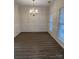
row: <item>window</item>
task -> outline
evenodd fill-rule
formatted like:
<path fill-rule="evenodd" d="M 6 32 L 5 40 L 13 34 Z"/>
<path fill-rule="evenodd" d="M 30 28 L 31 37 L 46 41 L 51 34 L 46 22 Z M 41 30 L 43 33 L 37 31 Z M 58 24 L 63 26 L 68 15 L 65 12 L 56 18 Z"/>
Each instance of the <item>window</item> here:
<path fill-rule="evenodd" d="M 51 15 L 50 17 L 50 32 L 54 31 L 53 30 L 53 20 Z"/>
<path fill-rule="evenodd" d="M 58 35 L 59 39 L 64 42 L 64 9 L 63 7 L 60 11 L 59 16 L 59 24 Z"/>

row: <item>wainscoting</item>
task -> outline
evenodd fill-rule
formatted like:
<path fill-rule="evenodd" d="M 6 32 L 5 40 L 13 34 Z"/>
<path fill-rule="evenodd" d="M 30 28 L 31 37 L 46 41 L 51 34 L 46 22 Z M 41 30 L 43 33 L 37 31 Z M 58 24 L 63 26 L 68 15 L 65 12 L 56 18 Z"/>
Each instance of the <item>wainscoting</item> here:
<path fill-rule="evenodd" d="M 14 45 L 14 53 L 15 59 L 64 59 L 64 49 L 55 41 L 56 40 L 52 38 L 49 34 L 50 33 L 44 32 L 24 32 L 20 33 L 16 38 L 15 36 Z"/>

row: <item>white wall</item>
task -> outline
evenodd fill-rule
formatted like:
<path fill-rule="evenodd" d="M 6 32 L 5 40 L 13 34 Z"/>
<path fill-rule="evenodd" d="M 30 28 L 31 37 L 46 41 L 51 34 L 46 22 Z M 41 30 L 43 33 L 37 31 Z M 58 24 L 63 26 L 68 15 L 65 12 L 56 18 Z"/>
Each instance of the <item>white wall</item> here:
<path fill-rule="evenodd" d="M 52 15 L 53 19 L 53 32 L 50 32 L 48 28 L 48 30 L 49 34 L 62 46 L 64 49 L 64 43 L 59 40 L 57 36 L 58 27 L 59 23 L 58 25 L 59 19 L 59 9 L 63 7 L 64 5 L 64 0 L 56 0 L 53 5 L 52 3 L 50 7 L 50 11 L 49 15 L 51 15 Z M 49 16 L 49 17 L 50 17 L 51 16 Z"/>
<path fill-rule="evenodd" d="M 33 7 L 23 6 L 22 6 L 21 5 L 20 10 L 21 24 L 21 31 L 24 32 L 47 32 L 48 30 L 48 10 L 49 12 L 48 7 L 35 7 L 39 10 L 39 14 L 35 16 L 30 15 L 29 13 L 29 9 Z"/>
<path fill-rule="evenodd" d="M 19 10 L 19 6 L 16 4 L 15 3 L 14 10 L 14 37 L 15 37 L 21 32 L 20 27 L 20 19 Z"/>

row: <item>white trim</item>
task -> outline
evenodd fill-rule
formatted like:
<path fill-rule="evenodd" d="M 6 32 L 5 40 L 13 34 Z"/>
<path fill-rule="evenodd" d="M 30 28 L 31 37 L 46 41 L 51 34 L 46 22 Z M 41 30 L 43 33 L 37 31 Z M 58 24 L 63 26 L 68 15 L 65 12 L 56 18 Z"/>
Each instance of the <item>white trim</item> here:
<path fill-rule="evenodd" d="M 51 33 L 47 32 L 55 39 L 62 48 L 64 48 L 64 43 L 58 39 L 54 36 L 51 35 Z"/>

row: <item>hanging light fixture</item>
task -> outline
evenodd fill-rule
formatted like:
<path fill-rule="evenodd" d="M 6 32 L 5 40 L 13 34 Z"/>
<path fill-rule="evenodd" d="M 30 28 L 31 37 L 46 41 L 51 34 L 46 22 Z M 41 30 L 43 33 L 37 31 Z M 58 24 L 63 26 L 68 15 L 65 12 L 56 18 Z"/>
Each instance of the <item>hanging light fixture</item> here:
<path fill-rule="evenodd" d="M 39 9 L 36 9 L 34 4 L 35 0 L 33 0 L 33 9 L 32 7 L 29 11 L 30 14 L 34 16 L 39 13 L 38 10 Z"/>
<path fill-rule="evenodd" d="M 50 2 L 52 1 L 48 0 L 48 3 L 52 3 Z"/>
<path fill-rule="evenodd" d="M 50 7 L 51 1 L 51 0 L 48 0 L 48 4 Z"/>

